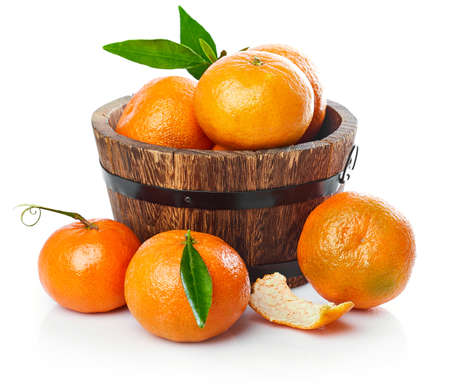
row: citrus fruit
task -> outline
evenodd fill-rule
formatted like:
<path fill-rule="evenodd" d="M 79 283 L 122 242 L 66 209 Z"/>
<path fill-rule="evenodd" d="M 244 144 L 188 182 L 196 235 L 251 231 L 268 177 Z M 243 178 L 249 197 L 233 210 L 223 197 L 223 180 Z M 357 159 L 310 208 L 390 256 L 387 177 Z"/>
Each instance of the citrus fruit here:
<path fill-rule="evenodd" d="M 299 240 L 297 254 L 300 267 L 305 276 L 319 294 L 328 300 L 337 303 L 351 300 L 357 308 L 371 308 L 386 302 L 400 294 L 407 284 L 415 258 L 415 244 L 414 237 L 410 224 L 398 211 L 379 199 L 354 193 L 344 192 L 330 197 L 312 211 L 306 221 Z"/>
<path fill-rule="evenodd" d="M 125 281 L 125 297 L 129 310 L 142 326 L 153 334 L 173 341 L 188 342 L 202 341 L 223 333 L 237 321 L 247 306 L 250 293 L 250 286 L 248 274 L 245 264 L 236 251 L 221 239 L 209 234 L 192 232 L 193 244 L 205 263 L 212 280 L 212 303 L 204 327 L 198 327 L 183 287 L 180 275 L 180 267 L 186 232 L 185 230 L 174 230 L 157 234 L 146 241 L 138 250 L 129 265 Z"/>
<path fill-rule="evenodd" d="M 201 130 L 194 115 L 193 102 L 194 91 L 196 87 L 196 81 L 178 76 L 169 76 L 152 80 L 134 95 L 126 106 L 115 128 L 118 133 L 136 140 L 162 146 L 178 148 L 211 149 L 212 143 Z"/>
<path fill-rule="evenodd" d="M 278 55 L 266 52 L 254 51 L 245 51 L 219 59 L 209 67 L 199 80 L 195 95 L 195 112 L 199 123 L 205 133 L 215 144 L 234 149 L 260 149 L 284 146 L 296 143 L 304 134 L 312 119 L 314 107 L 314 95 L 310 83 L 304 74 L 290 61 Z"/>
<path fill-rule="evenodd" d="M 141 243 L 131 230 L 123 224 L 109 219 L 96 219 L 88 221 L 89 226 L 81 222 L 74 222 L 59 229 L 51 235 L 41 250 L 39 258 L 39 275 L 41 283 L 49 295 L 62 306 L 69 309 L 85 313 L 106 312 L 125 305 L 124 290 L 124 282 L 126 270 L 129 262 Z"/>
<path fill-rule="evenodd" d="M 217 151 L 223 151 L 232 150 L 229 148 L 227 148 L 223 146 L 219 145 L 217 145 L 217 144 L 213 146 L 212 150 Z"/>
<path fill-rule="evenodd" d="M 288 326 L 299 329 L 314 329 L 322 327 L 333 322 L 352 309 L 353 303 L 348 301 L 338 305 L 321 305 L 300 299 L 293 294 L 286 281 L 286 277 L 277 272 L 272 274 L 266 275 L 261 279 L 257 279 L 253 285 L 249 304 L 254 310 L 266 319 L 274 323 Z"/>
<path fill-rule="evenodd" d="M 325 117 L 327 103 L 323 93 L 323 89 L 318 77 L 315 65 L 304 55 L 294 48 L 287 45 L 279 44 L 268 44 L 255 47 L 250 50 L 269 52 L 285 57 L 291 61 L 305 74 L 309 81 L 314 92 L 314 112 L 312 120 L 305 133 L 299 142 L 306 142 L 315 139 L 321 127 Z"/>

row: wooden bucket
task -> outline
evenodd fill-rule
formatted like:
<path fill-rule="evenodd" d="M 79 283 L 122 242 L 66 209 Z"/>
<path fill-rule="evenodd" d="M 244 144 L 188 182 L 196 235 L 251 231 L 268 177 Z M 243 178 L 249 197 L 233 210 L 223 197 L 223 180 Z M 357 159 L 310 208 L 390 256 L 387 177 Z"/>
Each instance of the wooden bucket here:
<path fill-rule="evenodd" d="M 318 140 L 283 148 L 255 151 L 220 151 L 173 149 L 139 142 L 115 133 L 115 126 L 130 97 L 123 97 L 105 105 L 94 112 L 92 122 L 100 159 L 114 216 L 116 220 L 128 225 L 142 241 L 160 232 L 175 229 L 189 229 L 213 234 L 223 239 L 236 249 L 247 264 L 252 281 L 266 273 L 277 271 L 286 275 L 290 286 L 297 286 L 306 282 L 297 265 L 296 253 L 297 243 L 304 223 L 310 212 L 328 196 L 342 190 L 347 173 L 345 165 L 355 161 L 354 142 L 356 131 L 356 119 L 346 108 L 329 100 L 325 120 Z"/>

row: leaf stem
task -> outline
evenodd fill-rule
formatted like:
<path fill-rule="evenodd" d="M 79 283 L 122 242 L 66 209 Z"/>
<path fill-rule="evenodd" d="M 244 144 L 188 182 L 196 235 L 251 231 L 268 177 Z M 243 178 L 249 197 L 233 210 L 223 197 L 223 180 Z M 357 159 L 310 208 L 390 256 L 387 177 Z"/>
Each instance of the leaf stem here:
<path fill-rule="evenodd" d="M 258 56 L 254 56 L 252 62 L 250 63 L 256 66 L 260 66 L 264 64 L 264 63 Z"/>
<path fill-rule="evenodd" d="M 98 230 L 98 225 L 90 222 L 78 213 L 59 210 L 41 206 L 32 204 L 21 204 L 16 207 L 26 207 L 22 212 L 20 218 L 23 224 L 30 227 L 36 225 L 39 221 L 41 217 L 41 211 L 44 210 L 68 216 L 83 223 L 87 229 L 94 229 Z M 33 216 L 38 216 L 34 223 L 27 223 L 24 221 L 24 217 L 27 212 Z"/>

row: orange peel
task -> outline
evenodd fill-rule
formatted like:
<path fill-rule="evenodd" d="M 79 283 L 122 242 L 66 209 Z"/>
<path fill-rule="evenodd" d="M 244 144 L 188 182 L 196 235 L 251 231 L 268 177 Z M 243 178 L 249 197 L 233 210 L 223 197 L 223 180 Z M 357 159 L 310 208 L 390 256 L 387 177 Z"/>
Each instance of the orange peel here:
<path fill-rule="evenodd" d="M 338 319 L 353 308 L 354 304 L 349 301 L 336 305 L 332 303 L 323 305 L 300 299 L 293 294 L 286 281 L 286 277 L 277 272 L 275 273 L 266 275 L 262 278 L 256 280 L 252 287 L 252 292 L 250 298 L 250 306 L 259 314 L 271 322 L 299 329 L 309 330 L 319 328 L 328 324 Z"/>

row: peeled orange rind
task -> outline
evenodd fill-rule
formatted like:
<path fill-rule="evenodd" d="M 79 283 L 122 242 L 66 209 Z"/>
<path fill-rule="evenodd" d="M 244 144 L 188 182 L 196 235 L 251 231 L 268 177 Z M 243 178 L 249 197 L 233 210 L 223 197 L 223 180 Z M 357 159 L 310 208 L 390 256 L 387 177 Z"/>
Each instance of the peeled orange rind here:
<path fill-rule="evenodd" d="M 315 329 L 326 325 L 336 320 L 353 308 L 354 304 L 351 302 L 345 302 L 338 305 L 331 304 L 325 305 L 321 305 L 300 299 L 294 295 L 288 286 L 285 277 L 279 273 L 273 273 L 256 280 L 252 287 L 252 292 L 250 298 L 250 306 L 263 317 L 271 322 L 299 329 Z"/>

